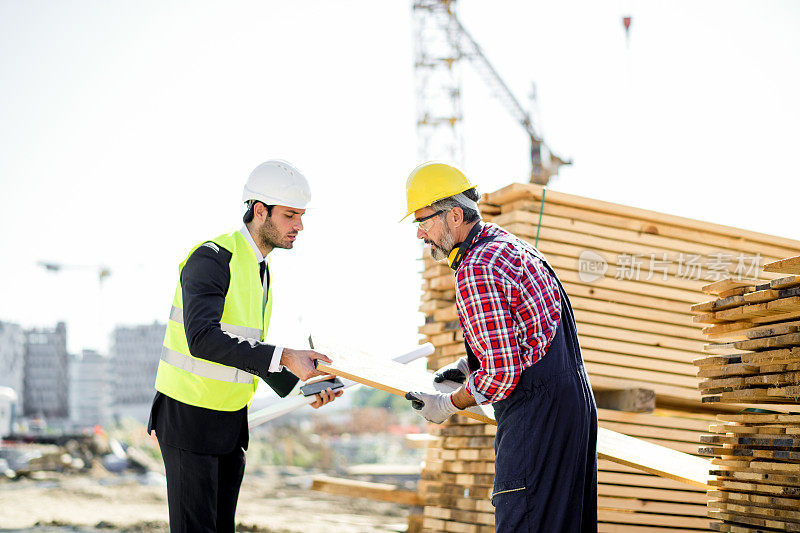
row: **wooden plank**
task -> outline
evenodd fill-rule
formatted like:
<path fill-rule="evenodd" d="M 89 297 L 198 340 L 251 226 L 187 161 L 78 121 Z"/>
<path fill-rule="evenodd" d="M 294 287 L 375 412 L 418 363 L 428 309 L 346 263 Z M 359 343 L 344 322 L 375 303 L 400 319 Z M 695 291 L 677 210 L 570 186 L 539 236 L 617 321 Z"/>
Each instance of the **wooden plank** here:
<path fill-rule="evenodd" d="M 750 293 L 755 290 L 755 286 L 748 286 L 744 287 L 740 287 L 731 289 L 726 291 L 722 291 L 718 293 L 719 298 L 726 298 L 732 296 L 742 296 L 746 293 Z"/>
<path fill-rule="evenodd" d="M 703 314 L 707 313 L 712 312 L 714 308 L 714 304 L 715 300 L 710 300 L 704 302 L 698 303 L 691 306 L 690 311 L 696 314 Z"/>
<path fill-rule="evenodd" d="M 605 510 L 619 510 L 654 513 L 669 515 L 698 516 L 705 517 L 707 513 L 706 505 L 681 504 L 651 501 L 644 500 L 639 497 L 632 497 L 624 498 L 599 496 L 598 501 L 598 508 Z"/>
<path fill-rule="evenodd" d="M 761 290 L 748 293 L 743 296 L 744 301 L 749 304 L 756 303 L 761 303 L 773 300 L 779 298 L 779 291 L 774 289 L 769 289 L 765 290 Z"/>
<path fill-rule="evenodd" d="M 795 287 L 800 286 L 800 276 L 792 275 L 794 276 L 790 276 L 771 280 L 770 285 L 771 289 L 783 289 Z"/>
<path fill-rule="evenodd" d="M 598 521 L 616 522 L 637 524 L 644 523 L 656 526 L 704 529 L 708 527 L 709 521 L 707 518 L 688 517 L 643 513 L 615 512 L 608 510 L 598 509 Z"/>
<path fill-rule="evenodd" d="M 702 331 L 698 330 L 690 321 L 684 309 L 680 313 L 661 309 L 655 309 L 640 305 L 638 301 L 640 297 L 633 300 L 636 305 L 631 305 L 625 302 L 615 301 L 617 297 L 626 293 L 618 293 L 605 297 L 593 289 L 587 298 L 575 290 L 578 286 L 564 287 L 568 293 L 573 309 L 579 309 L 623 317 L 632 317 L 654 323 L 671 324 L 685 327 L 689 338 L 693 338 L 703 340 Z"/>
<path fill-rule="evenodd" d="M 634 496 L 645 500 L 668 501 L 683 503 L 689 503 L 706 506 L 707 502 L 707 497 L 705 492 L 693 492 L 645 487 L 638 487 L 634 488 L 629 486 L 612 484 L 598 483 L 598 493 L 600 496 L 629 497 Z"/>
<path fill-rule="evenodd" d="M 598 457 L 607 459 L 654 474 L 666 477 L 697 486 L 707 486 L 708 473 L 710 466 L 707 460 L 696 457 L 601 428 L 598 429 Z M 331 354 L 332 364 L 319 362 L 318 367 L 322 371 L 341 376 L 401 396 L 411 391 L 434 392 L 435 390 L 431 374 L 386 360 L 379 360 L 355 353 L 345 353 L 326 352 Z M 458 413 L 464 416 L 489 423 L 495 423 L 493 409 L 482 406 L 478 406 Z M 440 390 L 445 391 L 454 390 L 443 383 L 436 386 L 443 386 Z"/>
<path fill-rule="evenodd" d="M 615 335 L 600 336 L 590 335 L 587 330 L 602 334 L 606 334 L 612 330 L 602 331 L 590 328 L 582 328 L 579 324 L 579 340 L 582 349 L 592 349 L 612 353 L 630 355 L 675 362 L 689 365 L 696 357 L 702 353 L 703 344 L 693 345 L 691 349 L 683 350 L 631 342 L 621 334 Z M 645 363 L 652 363 L 652 360 Z"/>
<path fill-rule="evenodd" d="M 644 386 L 650 387 L 649 383 L 658 383 L 667 384 L 675 386 L 683 386 L 689 389 L 696 389 L 698 382 L 696 377 L 641 369 L 585 361 L 585 366 L 590 375 L 601 375 L 622 378 L 626 378 L 630 380 L 639 382 Z"/>
<path fill-rule="evenodd" d="M 598 409 L 598 417 L 600 421 L 609 421 L 647 426 L 692 430 L 698 432 L 705 432 L 709 431 L 709 424 L 715 422 L 711 415 L 701 418 L 695 413 L 683 411 L 679 412 L 670 412 L 665 415 L 663 410 L 659 409 L 657 414 L 630 413 L 607 409 Z"/>
<path fill-rule="evenodd" d="M 747 330 L 756 325 L 754 322 L 744 321 L 733 322 L 713 325 L 702 328 L 702 331 L 710 341 L 745 340 Z"/>
<path fill-rule="evenodd" d="M 700 343 L 705 340 L 702 332 L 697 328 L 690 325 L 688 320 L 681 326 L 641 319 L 637 317 L 612 315 L 605 313 L 584 310 L 573 306 L 574 314 L 576 321 L 581 324 L 591 324 L 601 326 L 613 327 L 616 329 L 625 330 L 628 335 L 647 331 L 647 339 L 653 339 L 657 336 L 674 337 L 674 339 L 666 339 L 658 345 L 680 349 L 697 349 L 700 345 L 690 341 Z M 639 340 L 628 336 L 629 341 Z"/>
<path fill-rule="evenodd" d="M 398 364 L 386 359 L 381 359 L 351 352 L 347 353 L 332 351 L 324 353 L 336 353 L 333 363 L 318 362 L 318 369 L 336 375 L 400 396 L 404 397 L 407 392 L 416 391 L 429 393 L 442 392 L 451 392 L 456 389 L 447 382 L 435 384 L 431 373 Z M 495 423 L 493 410 L 489 407 L 483 406 L 476 406 L 460 412 L 463 416 L 488 423 Z"/>
<path fill-rule="evenodd" d="M 609 303 L 624 304 L 628 307 L 636 308 L 645 311 L 654 310 L 668 312 L 674 317 L 680 317 L 681 323 L 686 324 L 690 322 L 686 314 L 686 308 L 687 302 L 673 300 L 656 295 L 630 292 L 628 284 L 621 284 L 615 288 L 604 287 L 579 281 L 573 283 L 563 278 L 561 270 L 557 271 L 564 287 L 571 298 L 581 297 Z M 634 313 L 627 316 L 639 316 Z M 698 299 L 696 293 L 694 299 Z M 661 320 L 667 322 L 669 320 Z"/>
<path fill-rule="evenodd" d="M 772 324 L 765 326 L 756 327 L 748 330 L 746 336 L 750 339 L 788 334 L 800 331 L 800 321 L 791 321 L 782 323 Z"/>
<path fill-rule="evenodd" d="M 735 348 L 745 351 L 754 351 L 778 348 L 796 346 L 800 345 L 800 333 L 789 333 L 770 337 L 760 337 L 743 341 L 735 342 Z"/>
<path fill-rule="evenodd" d="M 740 295 L 736 295 L 718 299 L 714 301 L 712 305 L 713 310 L 717 311 L 738 307 L 745 304 L 745 297 Z"/>
<path fill-rule="evenodd" d="M 701 289 L 702 293 L 717 295 L 722 292 L 737 288 L 752 286 L 761 283 L 761 281 L 752 279 L 737 279 L 725 278 L 703 286 Z"/>
<path fill-rule="evenodd" d="M 577 261 L 573 258 L 564 258 L 548 255 L 547 259 L 553 267 L 563 283 L 567 283 L 587 285 L 592 288 L 620 291 L 629 293 L 639 296 L 661 299 L 664 304 L 663 309 L 677 310 L 687 312 L 687 304 L 695 303 L 699 297 L 695 290 L 674 288 L 670 285 L 633 280 L 623 280 L 617 279 L 613 276 L 606 276 L 587 284 L 581 279 L 577 270 Z M 685 305 L 675 307 L 674 302 L 681 302 Z"/>
<path fill-rule="evenodd" d="M 696 385 L 696 368 L 686 363 L 676 362 L 654 358 L 639 356 L 632 356 L 625 354 L 610 352 L 599 351 L 590 349 L 582 349 L 583 360 L 586 362 L 607 364 L 639 370 L 645 368 L 654 371 L 687 376 L 693 378 L 682 384 L 691 388 Z"/>
<path fill-rule="evenodd" d="M 311 490 L 351 497 L 358 497 L 406 505 L 419 506 L 424 506 L 425 502 L 419 496 L 417 491 L 405 490 L 395 485 L 361 481 L 318 475 L 313 478 Z"/>
<path fill-rule="evenodd" d="M 763 266 L 763 270 L 767 272 L 772 272 L 786 274 L 800 274 L 800 255 L 768 263 Z"/>

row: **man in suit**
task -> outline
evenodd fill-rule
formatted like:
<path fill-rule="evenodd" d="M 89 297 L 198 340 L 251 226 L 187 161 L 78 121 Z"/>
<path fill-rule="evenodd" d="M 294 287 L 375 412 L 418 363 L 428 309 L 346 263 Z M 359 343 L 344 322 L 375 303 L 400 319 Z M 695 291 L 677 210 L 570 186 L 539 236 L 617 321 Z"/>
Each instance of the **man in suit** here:
<path fill-rule="evenodd" d="M 285 161 L 273 160 L 259 165 L 251 174 L 244 188 L 243 198 L 246 208 L 243 228 L 200 243 L 193 248 L 179 267 L 179 281 L 174 297 L 155 385 L 157 392 L 152 406 L 148 431 L 155 431 L 165 463 L 171 531 L 175 533 L 192 532 L 234 532 L 236 505 L 245 467 L 245 452 L 249 439 L 247 412 L 260 377 L 280 396 L 286 396 L 299 381 L 323 374 L 315 369 L 316 359 L 330 363 L 329 357 L 312 350 L 297 350 L 264 343 L 272 308 L 272 282 L 267 255 L 275 248 L 291 249 L 298 234 L 303 228 L 302 217 L 310 197 L 309 183 L 300 171 Z M 318 408 L 342 394 L 328 389 L 321 392 L 311 407 Z"/>

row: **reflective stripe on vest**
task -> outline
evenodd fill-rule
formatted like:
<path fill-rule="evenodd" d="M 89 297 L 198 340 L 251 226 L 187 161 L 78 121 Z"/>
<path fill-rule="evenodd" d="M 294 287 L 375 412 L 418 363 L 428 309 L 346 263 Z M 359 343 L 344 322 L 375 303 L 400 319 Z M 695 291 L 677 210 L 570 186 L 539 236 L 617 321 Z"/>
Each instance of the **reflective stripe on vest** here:
<path fill-rule="evenodd" d="M 236 411 L 250 405 L 259 380 L 257 376 L 231 366 L 204 359 L 204 353 L 194 354 L 190 351 L 184 325 L 182 289 L 180 277 L 187 260 L 204 243 L 200 243 L 191 249 L 188 255 L 178 266 L 178 282 L 174 295 L 156 378 L 155 388 L 163 394 L 188 405 L 219 411 Z M 235 231 L 210 240 L 217 248 L 226 250 L 232 254 L 229 263 L 230 280 L 219 322 L 221 330 L 227 335 L 239 342 L 245 342 L 254 346 L 262 342 L 266 334 L 272 309 L 272 290 L 270 285 L 266 306 L 263 301 L 263 281 L 259 275 L 259 266 L 255 251 L 242 232 Z"/>
<path fill-rule="evenodd" d="M 170 349 L 166 347 L 162 347 L 161 360 L 166 363 L 196 375 L 206 378 L 233 383 L 253 384 L 253 375 L 236 368 L 212 363 L 202 359 L 191 357 Z"/>
<path fill-rule="evenodd" d="M 247 339 L 260 340 L 262 332 L 262 330 L 257 328 L 253 328 L 228 324 L 220 322 L 220 326 L 222 330 L 236 336 L 243 337 Z M 170 319 L 180 324 L 184 324 L 183 317 L 183 310 L 173 305 L 170 312 Z"/>

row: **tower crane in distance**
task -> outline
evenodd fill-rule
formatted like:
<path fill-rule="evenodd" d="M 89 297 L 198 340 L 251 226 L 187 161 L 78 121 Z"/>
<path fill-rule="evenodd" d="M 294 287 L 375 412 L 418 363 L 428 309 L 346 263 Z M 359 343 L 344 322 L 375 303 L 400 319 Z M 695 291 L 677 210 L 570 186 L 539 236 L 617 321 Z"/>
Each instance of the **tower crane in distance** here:
<path fill-rule="evenodd" d="M 97 273 L 99 283 L 101 287 L 106 279 L 111 276 L 112 271 L 109 267 L 102 265 L 74 265 L 48 261 L 38 261 L 37 265 L 52 273 L 59 273 L 64 270 L 95 270 Z"/>
<path fill-rule="evenodd" d="M 420 81 L 418 90 L 421 104 L 419 112 L 418 129 L 449 125 L 458 137 L 457 123 L 462 120 L 460 105 L 460 81 L 456 75 L 450 74 L 445 92 L 439 87 L 439 94 L 446 93 L 449 97 L 452 117 L 447 120 L 431 121 L 430 117 L 437 114 L 428 108 L 437 96 L 435 83 L 430 81 L 433 77 L 429 74 L 437 63 L 445 66 L 446 70 L 453 74 L 456 65 L 460 59 L 467 59 L 493 94 L 523 129 L 530 139 L 530 149 L 531 165 L 530 182 L 546 186 L 551 177 L 557 174 L 560 166 L 573 164 L 571 159 L 564 159 L 556 155 L 550 150 L 537 130 L 530 113 L 523 107 L 488 59 L 477 42 L 458 19 L 455 9 L 456 0 L 414 0 L 413 8 L 417 21 L 417 50 L 416 68 Z M 431 136 L 422 135 L 421 140 L 425 143 Z M 423 147 L 423 151 L 430 152 L 430 147 Z M 457 147 L 448 152 L 458 153 Z M 436 154 L 424 153 L 427 158 Z"/>

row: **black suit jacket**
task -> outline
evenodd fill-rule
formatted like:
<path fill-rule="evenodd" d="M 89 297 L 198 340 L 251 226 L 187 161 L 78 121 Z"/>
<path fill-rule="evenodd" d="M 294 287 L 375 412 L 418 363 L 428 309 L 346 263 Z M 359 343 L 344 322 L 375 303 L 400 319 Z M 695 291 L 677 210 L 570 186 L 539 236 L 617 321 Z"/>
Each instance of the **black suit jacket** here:
<path fill-rule="evenodd" d="M 188 259 L 181 273 L 184 325 L 189 348 L 192 354 L 201 354 L 205 359 L 244 370 L 261 378 L 280 396 L 286 396 L 298 382 L 298 378 L 286 369 L 275 373 L 268 371 L 275 350 L 274 346 L 232 337 L 220 329 L 220 322 L 229 285 L 231 252 L 218 246 L 200 246 Z M 247 407 L 231 412 L 212 410 L 189 405 L 157 392 L 151 408 L 148 432 L 154 430 L 161 442 L 196 453 L 213 454 L 229 454 L 237 445 L 247 449 L 249 438 L 247 420 Z M 265 268 L 260 271 L 263 281 Z M 260 268 L 255 261 L 252 268 Z"/>

